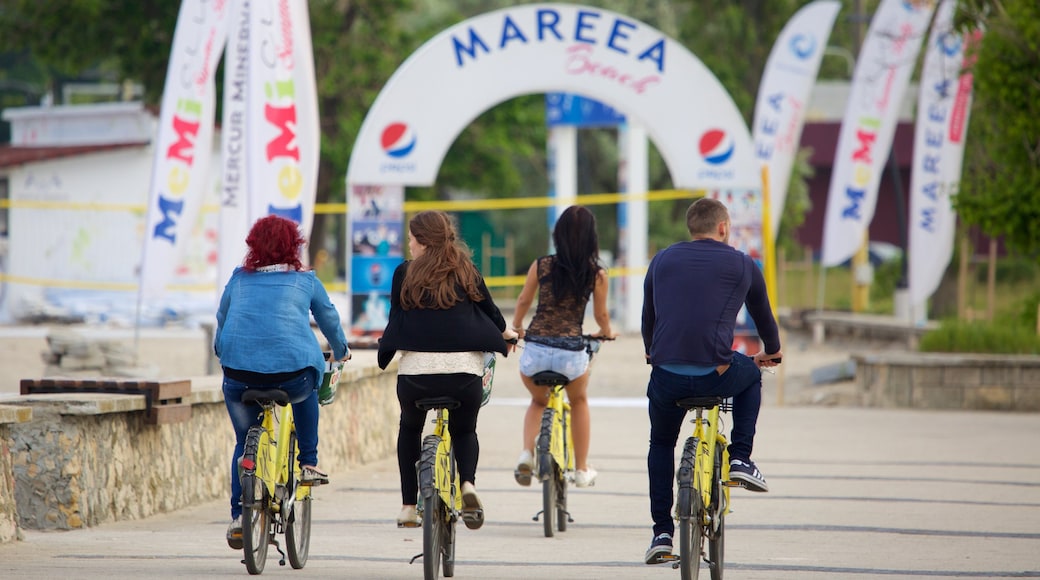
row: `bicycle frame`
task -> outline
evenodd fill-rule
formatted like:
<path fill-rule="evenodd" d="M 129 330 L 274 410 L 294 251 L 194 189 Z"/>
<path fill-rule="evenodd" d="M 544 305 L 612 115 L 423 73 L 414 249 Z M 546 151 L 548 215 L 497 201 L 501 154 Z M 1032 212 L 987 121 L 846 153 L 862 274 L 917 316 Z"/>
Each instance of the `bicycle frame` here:
<path fill-rule="evenodd" d="M 554 411 L 549 450 L 557 465 L 561 466 L 566 472 L 573 472 L 575 468 L 573 452 L 573 439 L 569 424 L 570 406 L 564 397 L 564 385 L 554 385 L 549 387 L 549 399 L 546 407 Z M 538 475 L 541 481 L 551 478 L 553 474 L 544 469 L 545 465 Z"/>
<path fill-rule="evenodd" d="M 435 465 L 434 482 L 439 495 L 446 506 L 453 506 L 453 512 L 459 512 L 462 508 L 459 477 L 457 470 L 452 470 L 452 463 L 454 459 L 451 453 L 451 440 L 448 428 L 448 409 L 440 408 L 436 410 L 437 415 L 433 434 L 438 436 L 440 440 L 438 447 Z"/>
<path fill-rule="evenodd" d="M 696 409 L 694 437 L 698 444 L 697 457 L 693 470 L 693 477 L 698 479 L 695 488 L 700 490 L 704 506 L 710 506 L 715 466 L 714 459 L 717 445 L 722 447 L 721 482 L 729 482 L 729 456 L 726 437 L 720 432 L 720 406 L 715 406 L 708 411 L 707 417 L 704 417 L 701 409 Z M 722 515 L 729 513 L 730 495 L 729 486 L 723 485 L 724 502 Z M 707 525 L 711 522 L 705 521 L 701 523 Z M 706 516 L 711 515 L 705 512 Z"/>
<path fill-rule="evenodd" d="M 262 417 L 261 425 L 267 435 L 275 443 L 264 446 L 269 454 L 266 461 L 261 463 L 262 471 L 259 475 L 265 486 L 270 497 L 280 499 L 279 487 L 286 490 L 295 479 L 289 470 L 297 471 L 299 466 L 290 466 L 290 451 L 289 446 L 281 443 L 289 441 L 294 428 L 292 409 L 291 405 L 279 406 L 271 405 L 269 409 L 265 407 Z M 304 497 L 311 491 L 304 486 L 297 486 L 294 496 L 286 507 L 291 508 L 291 502 Z M 276 503 L 275 510 L 280 509 Z"/>

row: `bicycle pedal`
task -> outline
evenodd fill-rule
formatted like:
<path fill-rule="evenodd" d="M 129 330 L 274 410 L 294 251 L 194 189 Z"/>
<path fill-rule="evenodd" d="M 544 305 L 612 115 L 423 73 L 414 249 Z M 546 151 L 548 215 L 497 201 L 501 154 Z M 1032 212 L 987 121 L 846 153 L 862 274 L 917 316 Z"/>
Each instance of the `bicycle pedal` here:
<path fill-rule="evenodd" d="M 742 488 L 746 486 L 742 482 L 734 480 L 730 480 L 722 482 L 723 486 L 734 488 Z"/>

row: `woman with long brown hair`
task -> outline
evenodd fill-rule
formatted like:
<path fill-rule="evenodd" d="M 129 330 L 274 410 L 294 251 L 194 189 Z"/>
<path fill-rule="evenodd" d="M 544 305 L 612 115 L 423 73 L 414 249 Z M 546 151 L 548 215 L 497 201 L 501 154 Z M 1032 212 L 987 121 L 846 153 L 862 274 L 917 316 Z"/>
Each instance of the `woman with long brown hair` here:
<path fill-rule="evenodd" d="M 383 370 L 400 351 L 397 390 L 401 411 L 398 441 L 398 456 L 402 496 L 402 509 L 397 519 L 398 527 L 413 527 L 421 524 L 416 509 L 418 489 L 415 466 L 419 458 L 426 412 L 414 406 L 417 399 L 450 395 L 462 404 L 451 412 L 449 426 L 462 482 L 463 520 L 469 529 L 479 529 L 483 524 L 483 508 L 475 489 L 475 475 L 479 452 L 476 424 L 481 402 L 485 352 L 508 353 L 511 348 L 505 341 L 518 336 L 506 324 L 449 216 L 442 211 L 422 211 L 409 220 L 409 248 L 412 259 L 404 262 L 395 270 L 392 282 L 389 321 L 379 344 L 378 363 Z"/>

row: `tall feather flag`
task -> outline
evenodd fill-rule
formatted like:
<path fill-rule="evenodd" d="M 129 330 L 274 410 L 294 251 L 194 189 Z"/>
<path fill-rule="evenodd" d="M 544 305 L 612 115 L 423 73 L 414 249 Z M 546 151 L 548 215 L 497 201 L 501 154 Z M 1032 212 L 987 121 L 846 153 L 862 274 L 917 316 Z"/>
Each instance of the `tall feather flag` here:
<path fill-rule="evenodd" d="M 304 237 L 308 236 L 312 225 L 317 181 L 320 140 L 317 97 L 308 11 L 306 0 L 252 0 L 249 12 L 249 63 L 247 102 L 247 167 L 249 175 L 249 224 L 266 215 L 279 215 L 299 223 Z"/>
<path fill-rule="evenodd" d="M 770 194 L 770 230 L 775 240 L 784 206 L 788 183 L 804 125 L 809 95 L 816 80 L 822 57 L 841 3 L 836 0 L 818 0 L 803 7 L 787 22 L 773 46 L 765 67 L 757 98 L 752 131 L 756 154 L 760 162 L 768 167 L 768 190 Z"/>
<path fill-rule="evenodd" d="M 893 141 L 899 110 L 935 7 L 934 0 L 883 0 L 872 20 L 854 72 L 847 109 L 840 130 L 824 222 L 822 262 L 824 266 L 836 266 L 853 256 L 864 240 L 864 236 L 874 216 L 881 175 Z"/>
<path fill-rule="evenodd" d="M 225 44 L 228 2 L 224 0 L 184 0 L 180 8 L 174 35 L 161 105 L 158 132 L 154 145 L 154 159 L 147 211 L 145 237 L 141 265 L 141 281 L 138 300 L 162 295 L 178 261 L 183 239 L 197 219 L 204 189 L 207 185 L 215 111 L 215 71 Z"/>
<path fill-rule="evenodd" d="M 222 123 L 222 172 L 220 200 L 217 292 L 218 298 L 235 268 L 242 263 L 247 247 L 245 241 L 250 225 L 249 199 L 250 183 L 246 160 L 247 138 L 247 112 L 250 53 L 250 0 L 232 2 L 228 21 L 229 35 L 225 54 Z"/>
<path fill-rule="evenodd" d="M 960 179 L 966 132 L 971 105 L 973 77 L 970 70 L 963 70 L 965 49 L 969 40 L 953 30 L 952 21 L 956 0 L 943 0 L 938 9 L 927 47 L 920 85 L 910 190 L 909 293 L 915 313 L 924 314 L 924 303 L 936 290 L 953 254 L 957 218 L 950 200 L 956 193 Z"/>

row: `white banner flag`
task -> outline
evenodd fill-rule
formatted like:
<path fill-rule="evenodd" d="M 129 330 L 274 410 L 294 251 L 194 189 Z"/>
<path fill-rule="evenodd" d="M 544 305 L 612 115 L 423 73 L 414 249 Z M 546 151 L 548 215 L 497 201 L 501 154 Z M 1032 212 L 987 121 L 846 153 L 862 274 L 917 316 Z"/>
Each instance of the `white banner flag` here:
<path fill-rule="evenodd" d="M 757 160 L 768 167 L 771 231 L 775 240 L 783 211 L 789 178 L 800 140 L 807 109 L 806 105 L 817 76 L 824 51 L 841 4 L 835 0 L 817 0 L 800 9 L 785 25 L 771 51 L 762 78 L 756 103 L 752 132 Z"/>
<path fill-rule="evenodd" d="M 179 260 L 178 248 L 197 218 L 204 189 L 210 183 L 208 178 L 215 111 L 215 71 L 225 44 L 227 1 L 184 0 L 181 5 L 174 35 L 161 106 L 158 134 L 154 143 L 154 160 L 146 220 L 145 240 L 141 265 L 141 297 L 153 297 L 162 293 Z"/>
<path fill-rule="evenodd" d="M 275 214 L 299 223 L 305 236 L 309 235 L 316 189 L 319 148 L 318 110 L 309 22 L 306 0 L 252 0 L 250 11 L 250 60 L 247 119 L 248 167 L 250 175 L 250 224 L 267 215 Z"/>
<path fill-rule="evenodd" d="M 883 0 L 873 18 L 859 56 L 853 78 L 846 113 L 840 130 L 824 222 L 822 262 L 824 266 L 837 266 L 853 256 L 864 241 L 864 235 L 874 215 L 881 175 L 892 145 L 900 107 L 934 8 L 934 0 Z"/>
<path fill-rule="evenodd" d="M 953 254 L 956 220 L 950 197 L 956 194 L 960 178 L 966 132 L 971 104 L 973 76 L 969 71 L 962 74 L 965 44 L 965 37 L 953 30 L 952 21 L 956 0 L 944 0 L 939 8 L 926 50 L 920 85 L 910 190 L 909 281 L 910 300 L 916 312 L 923 313 L 925 302 L 936 290 Z"/>
<path fill-rule="evenodd" d="M 222 159 L 223 165 L 220 200 L 217 295 L 220 296 L 235 267 L 241 265 L 247 250 L 245 239 L 251 226 L 248 202 L 249 182 L 246 158 L 247 136 L 246 132 L 247 96 L 250 55 L 250 1 L 231 2 L 228 20 L 229 33 L 225 56 L 223 105 L 222 118 Z"/>

